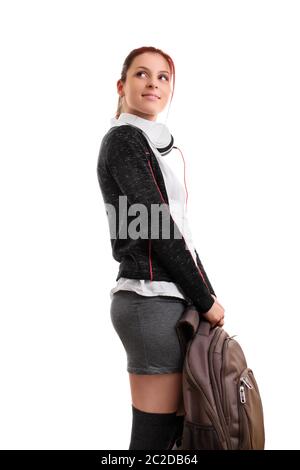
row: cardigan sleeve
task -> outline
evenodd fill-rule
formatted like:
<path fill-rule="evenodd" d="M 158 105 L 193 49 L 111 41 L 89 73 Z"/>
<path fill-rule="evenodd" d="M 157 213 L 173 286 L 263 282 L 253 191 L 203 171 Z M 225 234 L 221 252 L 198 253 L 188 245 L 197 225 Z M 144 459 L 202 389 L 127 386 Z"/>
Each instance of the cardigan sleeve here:
<path fill-rule="evenodd" d="M 196 258 L 198 266 L 202 272 L 206 281 L 206 283 L 208 286 L 211 294 L 215 295 L 217 297 L 212 286 L 210 281 L 204 268 L 201 261 L 199 256 L 197 250 L 195 249 Z"/>
<path fill-rule="evenodd" d="M 197 267 L 181 232 L 171 216 L 168 204 L 163 204 L 163 199 L 150 167 L 150 162 L 141 144 L 134 137 L 115 132 L 109 138 L 107 142 L 107 149 L 105 162 L 107 169 L 119 187 L 123 195 L 127 196 L 128 205 L 142 204 L 147 208 L 148 227 L 147 238 L 151 240 L 152 249 L 159 261 L 167 271 L 172 279 L 182 288 L 184 292 L 192 301 L 200 314 L 208 311 L 215 301 L 210 292 L 209 287 L 206 283 L 203 275 Z M 162 223 L 158 223 L 158 236 L 152 237 L 152 230 L 149 236 L 149 229 L 151 222 L 151 206 L 162 204 L 168 212 L 168 223 L 170 223 L 170 236 L 163 237 Z"/>

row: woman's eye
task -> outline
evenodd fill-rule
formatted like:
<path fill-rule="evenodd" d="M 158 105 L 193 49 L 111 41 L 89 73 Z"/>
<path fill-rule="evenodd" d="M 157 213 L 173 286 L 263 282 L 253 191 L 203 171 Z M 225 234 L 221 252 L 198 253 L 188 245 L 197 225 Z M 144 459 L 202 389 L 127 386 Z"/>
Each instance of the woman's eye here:
<path fill-rule="evenodd" d="M 140 71 L 135 75 L 140 76 L 142 74 L 146 74 L 146 72 L 142 71 Z M 169 80 L 167 76 L 163 74 L 164 75 L 159 76 L 161 77 L 165 77 L 166 81 L 168 81 Z"/>

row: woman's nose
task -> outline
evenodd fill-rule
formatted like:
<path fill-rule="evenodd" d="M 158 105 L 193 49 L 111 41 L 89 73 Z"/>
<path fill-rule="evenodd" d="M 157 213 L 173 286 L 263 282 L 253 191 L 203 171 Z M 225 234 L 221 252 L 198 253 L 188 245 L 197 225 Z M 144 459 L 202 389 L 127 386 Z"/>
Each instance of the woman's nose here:
<path fill-rule="evenodd" d="M 158 85 L 154 82 L 156 81 L 152 81 L 147 85 L 154 88 L 158 88 Z"/>

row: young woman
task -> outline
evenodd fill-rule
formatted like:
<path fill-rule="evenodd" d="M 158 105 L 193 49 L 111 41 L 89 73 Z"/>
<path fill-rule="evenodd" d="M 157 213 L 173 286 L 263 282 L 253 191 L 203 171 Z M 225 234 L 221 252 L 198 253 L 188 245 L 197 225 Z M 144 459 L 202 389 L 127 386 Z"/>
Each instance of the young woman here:
<path fill-rule="evenodd" d="M 132 399 L 132 425 L 129 449 L 172 449 L 174 442 L 182 433 L 184 414 L 182 391 L 182 376 L 183 358 L 175 326 L 189 302 L 195 305 L 199 314 L 204 316 L 213 326 L 224 326 L 224 309 L 218 301 L 192 241 L 187 219 L 184 189 L 164 157 L 174 149 L 174 139 L 166 125 L 156 121 L 158 114 L 163 111 L 174 91 L 175 75 L 174 64 L 170 56 L 161 50 L 153 47 L 141 47 L 130 52 L 124 62 L 121 77 L 117 82 L 119 101 L 116 116 L 112 118 L 110 128 L 102 139 L 97 166 L 97 174 L 108 217 L 113 257 L 120 263 L 117 284 L 111 291 L 111 322 L 125 347 Z M 162 218 L 162 223 L 154 214 L 158 207 Z"/>

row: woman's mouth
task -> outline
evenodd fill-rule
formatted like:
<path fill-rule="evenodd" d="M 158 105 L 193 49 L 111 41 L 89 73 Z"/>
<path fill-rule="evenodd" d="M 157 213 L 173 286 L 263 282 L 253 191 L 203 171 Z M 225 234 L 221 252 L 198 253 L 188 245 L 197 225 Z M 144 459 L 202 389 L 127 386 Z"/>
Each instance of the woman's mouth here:
<path fill-rule="evenodd" d="M 144 94 L 146 95 L 141 95 L 145 98 L 151 101 L 155 101 L 160 99 L 159 97 L 153 94 Z"/>

